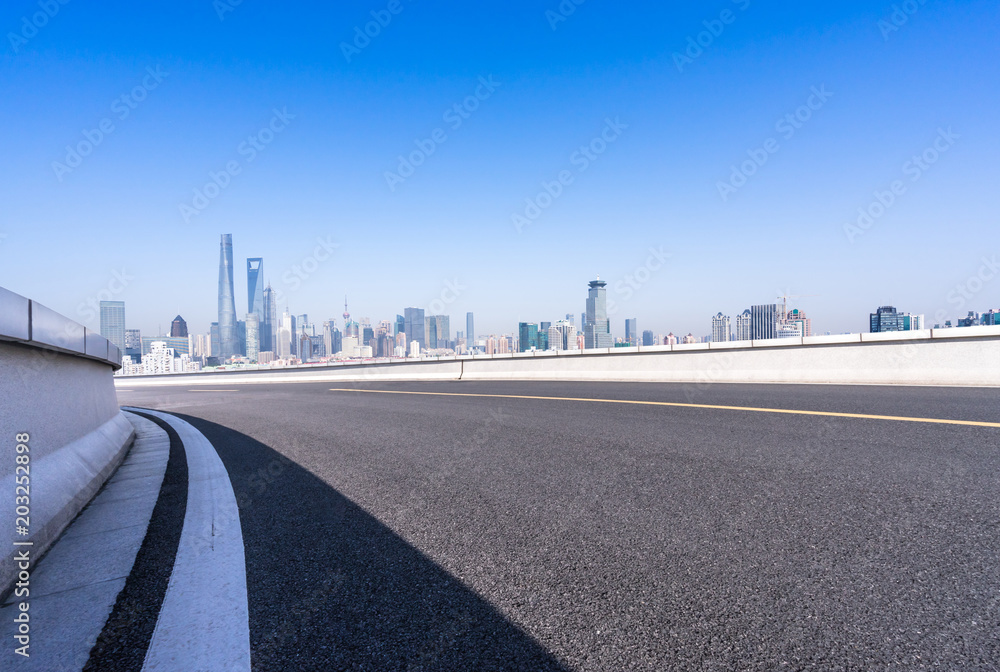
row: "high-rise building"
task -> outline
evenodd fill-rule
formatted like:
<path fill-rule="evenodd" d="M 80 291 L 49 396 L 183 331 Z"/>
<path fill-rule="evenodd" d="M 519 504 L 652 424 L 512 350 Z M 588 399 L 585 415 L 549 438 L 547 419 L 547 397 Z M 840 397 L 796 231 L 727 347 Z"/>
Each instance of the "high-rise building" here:
<path fill-rule="evenodd" d="M 325 354 L 329 356 L 339 353 L 342 348 L 342 335 L 337 327 L 334 318 L 323 323 L 323 338 Z"/>
<path fill-rule="evenodd" d="M 245 356 L 246 354 L 246 320 L 237 320 L 236 325 L 236 342 L 237 350 L 235 354 Z"/>
<path fill-rule="evenodd" d="M 219 357 L 221 348 L 219 326 L 217 322 L 212 322 L 210 326 L 210 344 L 211 356 Z"/>
<path fill-rule="evenodd" d="M 99 305 L 100 315 L 100 334 L 124 352 L 125 348 L 125 305 L 123 301 L 100 301 Z"/>
<path fill-rule="evenodd" d="M 190 345 L 191 345 L 189 337 L 172 337 L 161 336 L 157 337 L 141 337 L 141 355 L 150 354 L 153 343 L 158 342 L 166 343 L 166 347 L 171 348 L 178 356 L 182 354 L 191 355 Z"/>
<path fill-rule="evenodd" d="M 292 341 L 295 333 L 294 324 L 294 318 L 290 315 L 286 309 L 282 317 L 278 330 L 276 349 L 275 353 L 281 359 L 289 359 L 292 355 Z"/>
<path fill-rule="evenodd" d="M 247 258 L 247 283 L 248 313 L 254 313 L 258 315 L 259 323 L 263 322 L 264 316 L 264 310 L 263 293 L 264 289 L 263 280 L 263 258 Z"/>
<path fill-rule="evenodd" d="M 125 334 L 123 355 L 132 356 L 134 361 L 138 362 L 141 358 L 141 352 L 142 348 L 141 339 L 141 334 L 139 329 L 126 329 Z"/>
<path fill-rule="evenodd" d="M 732 338 L 731 318 L 720 313 L 712 318 L 712 342 L 729 342 Z"/>
<path fill-rule="evenodd" d="M 898 313 L 895 307 L 891 306 L 880 306 L 875 313 L 870 314 L 870 333 L 876 333 L 898 331 L 905 331 L 905 323 L 904 318 L 907 314 Z"/>
<path fill-rule="evenodd" d="M 397 336 L 401 333 L 405 333 L 406 326 L 405 323 L 405 318 L 401 315 L 396 315 L 395 322 L 393 328 L 393 337 Z"/>
<path fill-rule="evenodd" d="M 651 346 L 656 344 L 656 339 L 653 332 L 650 330 L 644 330 L 642 336 L 642 346 Z"/>
<path fill-rule="evenodd" d="M 220 344 L 219 357 L 222 362 L 239 353 L 240 349 L 237 339 L 237 325 L 234 292 L 232 234 L 221 234 L 218 294 L 218 319 Z"/>
<path fill-rule="evenodd" d="M 633 346 L 639 345 L 639 335 L 637 329 L 637 318 L 627 318 L 625 321 L 625 342 Z"/>
<path fill-rule="evenodd" d="M 778 307 L 776 303 L 774 304 L 768 304 L 756 305 L 751 307 L 751 340 L 764 340 L 777 338 L 778 312 Z"/>
<path fill-rule="evenodd" d="M 311 337 L 304 332 L 300 332 L 297 337 L 298 345 L 298 357 L 303 362 L 307 362 L 313 358 L 312 341 Z"/>
<path fill-rule="evenodd" d="M 186 321 L 179 315 L 177 315 L 172 322 L 170 336 L 173 337 L 186 337 L 189 335 Z"/>
<path fill-rule="evenodd" d="M 410 342 L 416 341 L 419 345 L 421 351 L 428 349 L 425 328 L 425 318 L 424 309 L 409 307 L 404 310 L 405 333 Z"/>
<path fill-rule="evenodd" d="M 430 349 L 441 349 L 448 348 L 450 344 L 450 316 L 444 315 L 433 315 L 426 318 L 425 326 L 426 326 L 427 347 Z"/>
<path fill-rule="evenodd" d="M 547 331 L 547 349 L 556 350 L 563 350 L 567 349 L 565 346 L 564 332 L 557 326 L 550 326 Z"/>
<path fill-rule="evenodd" d="M 246 339 L 245 344 L 246 352 L 246 356 L 249 360 L 254 362 L 258 361 L 259 355 L 259 330 L 260 320 L 258 314 L 250 311 L 246 318 Z"/>
<path fill-rule="evenodd" d="M 747 341 L 752 340 L 752 312 L 748 309 L 736 317 L 733 334 L 733 340 L 738 341 Z"/>
<path fill-rule="evenodd" d="M 611 334 L 609 321 L 607 315 L 606 288 L 606 282 L 602 281 L 598 279 L 590 282 L 584 322 L 585 347 L 588 349 L 613 347 L 613 340 Z"/>
<path fill-rule="evenodd" d="M 553 328 L 557 330 L 559 337 L 558 342 L 554 343 L 550 331 L 549 346 L 561 350 L 577 350 L 576 339 L 576 330 L 573 324 L 570 320 L 561 320 L 556 322 Z"/>
<path fill-rule="evenodd" d="M 260 330 L 260 348 L 262 352 L 267 351 L 273 352 L 275 349 L 276 331 L 278 324 L 277 313 L 277 309 L 274 291 L 269 284 L 262 292 L 263 315 Z"/>
<path fill-rule="evenodd" d="M 527 323 L 521 322 L 518 328 L 518 352 L 528 352 L 534 348 L 538 348 L 538 325 L 534 323 Z"/>
<path fill-rule="evenodd" d="M 798 325 L 798 330 L 802 336 L 813 336 L 812 332 L 811 319 L 806 316 L 805 312 L 798 309 L 794 309 L 788 312 L 785 322 L 790 325 Z"/>
<path fill-rule="evenodd" d="M 470 351 L 474 348 L 475 344 L 474 317 L 473 312 L 467 312 L 466 321 L 466 331 L 465 335 L 467 347 Z"/>

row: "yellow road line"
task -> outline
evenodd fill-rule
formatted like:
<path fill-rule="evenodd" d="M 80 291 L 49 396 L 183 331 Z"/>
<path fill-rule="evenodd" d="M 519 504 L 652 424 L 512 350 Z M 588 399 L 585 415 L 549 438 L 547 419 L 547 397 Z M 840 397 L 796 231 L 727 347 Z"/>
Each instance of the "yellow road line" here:
<path fill-rule="evenodd" d="M 1000 422 L 989 422 L 898 416 L 891 416 L 787 409 L 698 404 L 671 402 L 586 398 L 491 394 L 431 392 L 422 391 L 368 390 L 345 388 L 330 388 L 331 392 L 350 392 L 388 394 L 494 398 L 534 400 L 589 402 L 656 406 L 770 413 L 863 419 L 983 427 L 1000 428 Z"/>

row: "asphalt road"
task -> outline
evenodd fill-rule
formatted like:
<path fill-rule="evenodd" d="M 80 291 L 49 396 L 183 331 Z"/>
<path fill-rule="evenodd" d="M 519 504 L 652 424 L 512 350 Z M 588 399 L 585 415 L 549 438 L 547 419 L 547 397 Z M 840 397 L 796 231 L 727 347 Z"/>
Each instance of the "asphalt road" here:
<path fill-rule="evenodd" d="M 963 420 L 1000 423 L 1000 389 L 465 382 L 363 385 L 362 392 L 329 391 L 344 384 L 225 385 L 213 388 L 162 387 L 119 391 L 120 403 L 179 413 L 212 440 L 228 470 L 238 499 L 246 553 L 253 669 L 504 670 L 640 670 L 905 669 L 998 670 L 1000 662 L 1000 428 L 705 408 L 469 396 L 385 394 L 378 390 L 639 400 Z"/>

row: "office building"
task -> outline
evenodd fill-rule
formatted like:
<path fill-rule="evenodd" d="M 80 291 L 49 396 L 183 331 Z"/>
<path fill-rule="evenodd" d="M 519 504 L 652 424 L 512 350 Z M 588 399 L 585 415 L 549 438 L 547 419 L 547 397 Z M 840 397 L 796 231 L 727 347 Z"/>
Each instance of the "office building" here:
<path fill-rule="evenodd" d="M 218 317 L 220 348 L 219 357 L 223 363 L 233 356 L 239 353 L 240 348 L 238 341 L 234 291 L 232 234 L 222 234 L 220 244 L 220 255 L 218 293 Z"/>
<path fill-rule="evenodd" d="M 219 357 L 221 348 L 220 339 L 219 326 L 217 322 L 213 322 L 210 326 L 210 356 Z"/>
<path fill-rule="evenodd" d="M 169 348 L 178 356 L 183 354 L 188 355 L 192 354 L 190 348 L 191 345 L 189 337 L 174 337 L 159 336 L 155 337 L 141 337 L 141 355 L 148 355 L 152 350 L 153 343 L 161 342 L 165 344 L 165 347 Z"/>
<path fill-rule="evenodd" d="M 263 315 L 260 330 L 260 347 L 261 351 L 269 351 L 273 352 L 275 350 L 276 330 L 278 325 L 276 299 L 274 291 L 269 284 L 262 292 L 262 297 Z"/>
<path fill-rule="evenodd" d="M 811 323 L 811 319 L 806 316 L 805 312 L 798 309 L 794 309 L 788 312 L 785 321 L 786 325 L 798 326 L 798 331 L 801 336 L 813 336 Z"/>
<path fill-rule="evenodd" d="M 427 345 L 427 349 L 445 349 L 450 347 L 450 317 L 446 315 L 434 315 L 425 317 L 425 330 Z"/>
<path fill-rule="evenodd" d="M 642 346 L 651 346 L 657 344 L 654 334 L 651 330 L 644 330 L 642 334 Z"/>
<path fill-rule="evenodd" d="M 731 318 L 720 312 L 712 318 L 712 342 L 727 342 L 732 340 L 732 329 Z"/>
<path fill-rule="evenodd" d="M 236 325 L 236 354 L 242 356 L 246 356 L 246 320 L 237 320 Z"/>
<path fill-rule="evenodd" d="M 896 308 L 892 306 L 880 306 L 875 313 L 870 313 L 870 333 L 878 333 L 898 331 L 906 331 L 907 320 L 908 314 L 897 312 Z M 909 322 L 912 327 L 912 319 Z"/>
<path fill-rule="evenodd" d="M 260 323 L 259 316 L 255 313 L 247 313 L 245 324 L 245 352 L 246 356 L 250 361 L 254 362 L 258 361 L 259 355 L 259 327 Z"/>
<path fill-rule="evenodd" d="M 761 340 L 777 338 L 778 313 L 778 308 L 777 304 L 764 304 L 752 306 L 750 310 L 751 316 L 751 323 L 750 332 L 751 340 Z"/>
<path fill-rule="evenodd" d="M 124 352 L 125 348 L 125 305 L 123 301 L 100 301 L 99 305 L 100 317 L 100 334 Z"/>
<path fill-rule="evenodd" d="M 521 322 L 518 328 L 518 352 L 527 352 L 538 348 L 538 325 L 534 323 L 525 323 Z"/>
<path fill-rule="evenodd" d="M 467 312 L 466 321 L 466 330 L 465 335 L 467 347 L 470 351 L 475 345 L 474 317 L 473 312 Z"/>
<path fill-rule="evenodd" d="M 289 359 L 293 354 L 291 349 L 293 336 L 295 334 L 294 325 L 294 319 L 286 310 L 283 314 L 278 328 L 276 348 L 275 353 L 279 359 Z"/>
<path fill-rule="evenodd" d="M 637 329 L 637 318 L 629 318 L 625 320 L 625 342 L 631 346 L 635 346 L 639 345 L 639 335 Z"/>
<path fill-rule="evenodd" d="M 247 281 L 248 313 L 254 313 L 258 315 L 258 324 L 262 323 L 264 319 L 264 308 L 263 293 L 264 289 L 263 280 L 263 262 L 262 258 L 247 258 Z"/>
<path fill-rule="evenodd" d="M 607 315 L 606 282 L 602 281 L 599 278 L 590 282 L 584 318 L 584 325 L 585 347 L 588 349 L 613 347 L 613 340 L 611 334 L 609 321 Z"/>
<path fill-rule="evenodd" d="M 553 349 L 562 350 L 577 350 L 576 329 L 571 321 L 565 319 L 556 322 L 554 326 L 550 329 L 549 338 L 549 347 Z M 558 340 L 553 339 L 552 329 L 556 330 L 558 336 Z"/>
<path fill-rule="evenodd" d="M 189 334 L 186 322 L 180 315 L 177 315 L 172 322 L 170 334 L 171 337 L 187 337 Z"/>
<path fill-rule="evenodd" d="M 139 362 L 141 358 L 141 353 L 142 347 L 140 329 L 125 329 L 124 348 L 122 351 L 123 356 L 131 356 L 134 362 Z"/>
<path fill-rule="evenodd" d="M 404 316 L 405 332 L 410 342 L 416 341 L 419 345 L 421 351 L 427 350 L 427 344 L 425 326 L 425 314 L 423 309 L 413 307 L 409 307 L 404 310 Z"/>

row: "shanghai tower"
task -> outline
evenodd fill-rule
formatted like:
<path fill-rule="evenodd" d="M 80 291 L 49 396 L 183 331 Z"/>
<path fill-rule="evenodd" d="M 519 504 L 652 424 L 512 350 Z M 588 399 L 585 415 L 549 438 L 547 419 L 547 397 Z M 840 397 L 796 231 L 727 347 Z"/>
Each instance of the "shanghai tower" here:
<path fill-rule="evenodd" d="M 220 257 L 218 299 L 218 315 L 220 350 L 220 358 L 225 362 L 238 352 L 236 340 L 236 318 L 234 292 L 232 234 L 222 234 L 220 246 Z"/>

